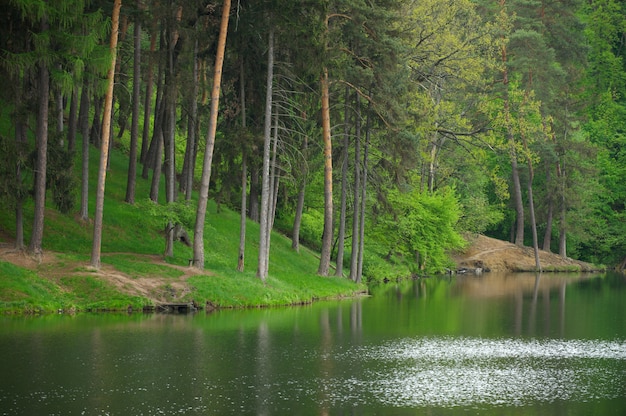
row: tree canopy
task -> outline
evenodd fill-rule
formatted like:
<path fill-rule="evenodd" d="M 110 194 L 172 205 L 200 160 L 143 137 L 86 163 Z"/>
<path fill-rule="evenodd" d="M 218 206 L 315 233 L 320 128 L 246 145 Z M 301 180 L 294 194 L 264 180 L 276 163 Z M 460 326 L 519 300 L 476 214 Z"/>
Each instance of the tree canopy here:
<path fill-rule="evenodd" d="M 71 216 L 81 200 L 80 222 L 88 220 L 88 189 L 84 186 L 89 150 L 107 145 L 130 156 L 126 202 L 135 204 L 134 182 L 139 174 L 154 183 L 150 194 L 136 197 L 175 207 L 183 200 L 198 200 L 192 264 L 204 269 L 204 253 L 212 243 L 203 239 L 206 199 L 242 213 L 241 240 L 245 240 L 245 218 L 262 223 L 258 276 L 264 281 L 270 270 L 272 228 L 294 237 L 294 250 L 303 244 L 322 252 L 319 274 L 332 274 L 330 259 L 334 259 L 336 274 L 375 280 L 375 256 L 413 273 L 439 272 L 450 266 L 446 253 L 462 246 L 464 233 L 482 233 L 593 262 L 617 265 L 626 261 L 626 156 L 623 151 L 626 134 L 626 12 L 622 1 L 434 0 L 324 0 L 293 1 L 141 0 L 121 6 L 116 66 L 110 68 L 113 1 L 4 0 L 0 24 L 0 116 L 7 121 L 0 126 L 0 189 L 3 211 L 14 213 L 17 247 L 24 247 L 25 229 L 32 251 L 42 251 L 45 197 L 49 191 L 58 213 Z M 110 120 L 103 120 L 107 70 L 115 74 Z M 24 217 L 23 206 L 33 196 L 33 220 Z M 233 259 L 233 267 L 243 271 L 244 251 Z M 166 235 L 166 255 L 172 255 L 174 235 Z M 110 140 L 103 140 L 102 131 L 111 122 Z M 73 145 L 77 136 L 84 142 L 79 152 Z M 165 228 L 173 230 L 177 224 L 175 215 Z M 165 195 L 159 195 L 162 175 Z"/>

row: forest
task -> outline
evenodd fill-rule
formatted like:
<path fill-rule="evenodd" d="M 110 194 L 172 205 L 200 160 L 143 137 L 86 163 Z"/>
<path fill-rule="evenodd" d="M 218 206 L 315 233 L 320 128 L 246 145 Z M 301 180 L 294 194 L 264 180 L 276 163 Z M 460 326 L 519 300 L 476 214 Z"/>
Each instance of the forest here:
<path fill-rule="evenodd" d="M 241 214 L 240 234 L 226 237 L 241 242 L 238 269 L 244 268 L 246 218 L 260 223 L 257 275 L 263 282 L 268 275 L 272 229 L 290 237 L 297 252 L 301 244 L 320 252 L 318 275 L 344 275 L 356 282 L 372 278 L 389 263 L 400 264 L 413 274 L 442 272 L 450 266 L 448 252 L 463 247 L 465 234 L 484 234 L 534 249 L 539 270 L 539 249 L 590 262 L 623 268 L 626 261 L 626 91 L 626 2 L 619 0 L 221 0 L 47 0 L 0 0 L 4 12 L 0 17 L 0 212 L 15 221 L 15 246 L 37 257 L 43 253 L 44 219 L 51 212 L 93 224 L 92 266 L 99 267 L 103 203 L 109 152 L 128 154 L 126 204 L 146 206 L 146 212 L 164 219 L 165 255 L 172 255 L 175 240 L 194 246 L 190 266 L 204 269 L 204 229 L 208 200 Z M 89 151 L 100 151 L 98 188 L 88 189 Z M 148 195 L 135 192 L 139 176 L 153 183 Z"/>

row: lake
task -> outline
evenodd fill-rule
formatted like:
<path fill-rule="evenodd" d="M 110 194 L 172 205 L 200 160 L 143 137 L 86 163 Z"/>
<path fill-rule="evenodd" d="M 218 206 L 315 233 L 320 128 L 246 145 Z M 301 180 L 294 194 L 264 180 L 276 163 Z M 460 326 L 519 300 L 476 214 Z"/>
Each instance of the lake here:
<path fill-rule="evenodd" d="M 374 287 L 370 297 L 318 303 L 301 307 L 203 312 L 192 314 L 101 314 L 57 315 L 29 318 L 0 316 L 0 415 L 239 415 L 569 415 L 626 415 L 626 279 L 623 275 L 487 274 L 480 276 L 437 277 Z"/>

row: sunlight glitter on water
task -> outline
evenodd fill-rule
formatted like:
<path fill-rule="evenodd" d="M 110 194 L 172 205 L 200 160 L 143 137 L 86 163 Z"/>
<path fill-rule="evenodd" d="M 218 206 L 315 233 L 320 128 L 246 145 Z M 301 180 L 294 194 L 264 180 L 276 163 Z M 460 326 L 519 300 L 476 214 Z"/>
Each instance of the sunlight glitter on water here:
<path fill-rule="evenodd" d="M 402 340 L 377 347 L 359 349 L 348 354 L 353 357 L 373 361 L 379 369 L 368 371 L 363 379 L 355 382 L 385 405 L 403 407 L 442 406 L 446 407 L 465 406 L 519 406 L 563 400 L 587 401 L 602 398 L 614 398 L 621 397 L 626 380 L 626 341 L 576 340 L 534 340 L 459 338 L 420 338 Z"/>

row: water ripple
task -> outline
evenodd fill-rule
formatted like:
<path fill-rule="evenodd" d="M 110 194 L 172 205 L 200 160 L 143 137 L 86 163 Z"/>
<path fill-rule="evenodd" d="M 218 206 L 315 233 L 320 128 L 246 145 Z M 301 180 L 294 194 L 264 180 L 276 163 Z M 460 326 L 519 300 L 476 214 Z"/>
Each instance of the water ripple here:
<path fill-rule="evenodd" d="M 346 354 L 345 359 L 352 360 L 356 357 L 373 362 L 362 378 L 350 380 L 350 389 L 366 391 L 384 405 L 404 407 L 439 406 L 451 407 L 460 406 L 521 406 L 539 402 L 552 402 L 562 400 L 586 401 L 621 397 L 626 380 L 626 341 L 576 340 L 545 340 L 454 338 L 431 338 L 406 339 L 371 348 L 359 348 Z M 339 387 L 340 395 L 351 395 L 347 389 Z"/>

